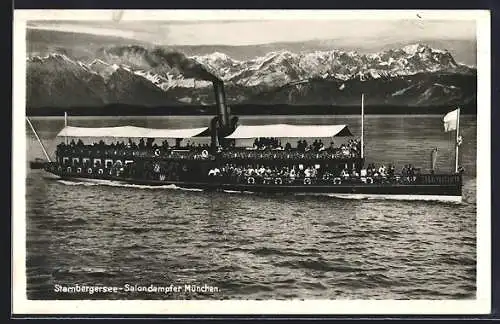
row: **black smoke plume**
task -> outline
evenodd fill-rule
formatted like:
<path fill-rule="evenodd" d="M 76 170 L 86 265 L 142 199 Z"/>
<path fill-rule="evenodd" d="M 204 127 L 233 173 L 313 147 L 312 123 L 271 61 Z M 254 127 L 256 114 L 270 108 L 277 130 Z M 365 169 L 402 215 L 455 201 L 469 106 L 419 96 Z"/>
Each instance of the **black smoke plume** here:
<path fill-rule="evenodd" d="M 182 53 L 174 51 L 167 51 L 162 48 L 156 48 L 150 52 L 147 58 L 149 64 L 153 67 L 166 63 L 171 67 L 176 69 L 187 78 L 193 78 L 206 81 L 217 82 L 222 80 L 212 72 L 211 72 L 204 66 L 198 62 L 186 56 Z"/>

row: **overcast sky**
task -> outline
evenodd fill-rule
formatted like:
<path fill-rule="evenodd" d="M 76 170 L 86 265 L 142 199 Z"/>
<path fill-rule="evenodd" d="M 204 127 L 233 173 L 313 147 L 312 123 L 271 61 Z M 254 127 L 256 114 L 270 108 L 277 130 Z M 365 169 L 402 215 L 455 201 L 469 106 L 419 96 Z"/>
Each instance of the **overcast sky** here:
<path fill-rule="evenodd" d="M 29 21 L 28 27 L 33 28 L 117 36 L 150 42 L 154 44 L 163 45 L 236 45 L 262 44 L 277 42 L 296 42 L 312 40 L 349 39 L 355 42 L 377 42 L 384 43 L 407 42 L 434 39 L 441 40 L 453 39 L 460 40 L 476 40 L 476 28 L 474 20 L 449 20 L 445 21 L 412 19 L 412 20 L 311 20 L 218 21 L 214 22 L 208 21 L 123 21 L 119 22 L 105 21 Z"/>

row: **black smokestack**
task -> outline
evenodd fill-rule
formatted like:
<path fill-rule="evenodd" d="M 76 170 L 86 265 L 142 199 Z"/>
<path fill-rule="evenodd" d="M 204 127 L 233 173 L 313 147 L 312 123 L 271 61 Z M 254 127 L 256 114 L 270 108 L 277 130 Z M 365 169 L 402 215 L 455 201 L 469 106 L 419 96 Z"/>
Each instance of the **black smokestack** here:
<path fill-rule="evenodd" d="M 191 78 L 208 81 L 221 81 L 221 79 L 200 63 L 186 56 L 182 53 L 174 51 L 166 51 L 160 47 L 153 50 L 147 58 L 148 63 L 153 67 L 166 63 L 171 67 L 176 69 L 187 78 Z"/>
<path fill-rule="evenodd" d="M 161 48 L 156 48 L 150 52 L 150 54 L 146 56 L 146 59 L 151 66 L 155 67 L 165 63 L 171 67 L 176 69 L 186 77 L 200 80 L 211 81 L 213 85 L 218 118 L 220 127 L 228 131 L 229 125 L 229 115 L 225 97 L 224 84 L 220 77 L 215 74 L 215 72 L 211 71 L 205 66 L 193 59 L 188 57 L 182 53 L 174 51 L 166 51 Z"/>
<path fill-rule="evenodd" d="M 221 81 L 213 81 L 215 100 L 217 108 L 217 111 L 220 123 L 223 128 L 228 128 L 229 124 L 229 116 L 227 107 L 226 102 L 224 87 L 224 83 Z"/>

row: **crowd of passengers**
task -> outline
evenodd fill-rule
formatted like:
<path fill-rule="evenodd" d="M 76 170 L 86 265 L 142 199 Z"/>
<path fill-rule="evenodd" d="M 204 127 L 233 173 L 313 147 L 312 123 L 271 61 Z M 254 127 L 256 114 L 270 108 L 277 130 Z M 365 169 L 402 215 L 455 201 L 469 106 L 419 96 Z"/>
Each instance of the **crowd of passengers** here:
<path fill-rule="evenodd" d="M 333 141 L 326 147 L 321 140 L 316 140 L 309 145 L 306 140 L 299 140 L 295 149 L 287 142 L 283 148 L 280 140 L 276 138 L 256 138 L 253 145 L 253 150 L 243 149 L 245 150 L 239 150 L 231 148 L 225 150 L 221 153 L 224 158 L 235 159 L 251 159 L 255 158 L 266 159 L 329 159 L 340 159 L 360 157 L 361 149 L 361 145 L 360 140 L 355 139 L 351 139 L 346 143 L 336 147 Z"/>
<path fill-rule="evenodd" d="M 329 146 L 325 146 L 321 139 L 317 139 L 309 145 L 306 140 L 299 140 L 296 147 L 297 151 L 304 152 L 312 151 L 310 152 L 334 151 L 339 149 L 345 151 L 343 150 L 347 150 L 360 153 L 361 148 L 361 144 L 360 140 L 356 139 L 351 139 L 345 144 L 343 144 L 339 147 L 334 146 L 334 142 L 332 141 Z M 253 147 L 254 149 L 263 150 L 282 150 L 289 151 L 293 150 L 291 145 L 288 141 L 283 148 L 282 144 L 280 139 L 276 138 L 257 138 L 254 140 Z"/>
<path fill-rule="evenodd" d="M 280 150 L 228 150 L 221 152 L 223 158 L 230 159 L 271 159 L 276 160 L 299 159 L 314 159 L 318 160 L 339 159 L 344 159 L 355 158 L 360 156 L 358 152 L 347 150 L 336 149 L 332 151 L 323 151 L 319 152 L 311 151 L 300 151 L 292 150 L 294 151 Z"/>
<path fill-rule="evenodd" d="M 366 169 L 362 169 L 358 174 L 358 170 L 345 168 L 340 170 L 324 170 L 318 165 L 273 166 L 261 164 L 255 164 L 239 165 L 232 163 L 226 163 L 219 168 L 217 167 L 210 169 L 208 173 L 208 177 L 221 177 L 230 179 L 236 182 L 261 183 L 276 183 L 276 179 L 281 183 L 286 182 L 290 183 L 299 180 L 311 183 L 319 180 L 339 183 L 344 182 L 371 182 L 375 183 L 392 182 L 412 182 L 416 181 L 419 170 L 414 168 L 410 165 L 405 165 L 400 176 L 395 174 L 395 167 L 391 164 L 387 166 L 383 165 L 377 167 L 373 164 L 369 164 Z"/>
<path fill-rule="evenodd" d="M 167 158 L 186 159 L 190 160 L 203 159 L 208 156 L 202 153 L 206 149 L 208 153 L 209 148 L 208 144 L 196 144 L 189 141 L 181 147 L 180 140 L 177 140 L 175 145 L 169 145 L 168 141 L 164 140 L 160 145 L 154 143 L 154 139 L 141 139 L 137 144 L 129 138 L 128 142 L 122 141 L 118 141 L 115 143 L 107 144 L 102 140 L 87 146 L 79 139 L 76 143 L 73 139 L 69 144 L 61 143 L 57 146 L 57 153 L 59 156 L 67 152 L 85 154 L 91 153 L 97 155 L 101 153 L 108 156 L 114 155 L 126 157 L 127 156 L 131 157 L 160 156 Z"/>
<path fill-rule="evenodd" d="M 295 149 L 288 142 L 283 149 L 280 139 L 274 138 L 256 138 L 253 147 L 254 150 L 240 149 L 234 147 L 234 141 L 227 148 L 223 150 L 219 148 L 218 152 L 225 158 L 238 159 L 250 159 L 254 158 L 269 159 L 305 159 L 309 158 L 322 159 L 331 159 L 354 158 L 360 156 L 360 141 L 352 139 L 337 148 L 332 141 L 328 147 L 324 145 L 321 140 L 316 140 L 309 145 L 306 140 L 299 140 Z M 185 145 L 181 145 L 181 139 L 176 140 L 175 145 L 171 145 L 165 140 L 159 145 L 151 139 L 141 139 L 137 143 L 128 138 L 128 142 L 122 141 L 118 141 L 107 145 L 103 140 L 86 146 L 80 138 L 77 142 L 71 140 L 69 144 L 62 143 L 57 146 L 57 150 L 59 154 L 65 153 L 69 150 L 74 151 L 75 149 L 80 151 L 72 153 L 86 153 L 90 151 L 94 154 L 104 153 L 105 155 L 134 156 L 143 156 L 154 155 L 172 158 L 187 159 L 204 159 L 209 157 L 210 148 L 208 144 L 193 143 L 188 140 Z"/>
<path fill-rule="evenodd" d="M 123 149 L 144 150 L 167 149 L 194 149 L 198 148 L 203 149 L 208 149 L 210 145 L 206 144 L 196 144 L 189 141 L 183 146 L 180 145 L 181 140 L 178 140 L 174 146 L 170 146 L 167 140 L 162 141 L 161 145 L 154 143 L 154 139 L 150 138 L 144 140 L 142 137 L 137 144 L 129 138 L 127 143 L 124 141 L 118 141 L 115 143 L 107 144 L 102 140 L 86 146 L 80 138 L 76 143 L 73 138 L 68 145 L 63 142 L 61 142 L 58 146 L 59 149 L 71 148 L 87 148 L 110 149 Z"/>
<path fill-rule="evenodd" d="M 395 169 L 393 165 L 376 167 L 371 163 L 360 174 L 355 170 L 344 169 L 335 171 L 327 170 L 322 170 L 313 166 L 301 166 L 283 167 L 256 165 L 237 166 L 233 163 L 227 163 L 220 168 L 215 168 L 209 171 L 209 176 L 222 176 L 236 178 L 247 177 L 253 177 L 258 180 L 262 178 L 274 178 L 278 177 L 289 179 L 330 179 L 338 178 L 346 180 L 364 177 L 374 178 L 374 180 L 391 178 L 395 178 Z M 283 149 L 280 139 L 274 138 L 257 138 L 254 142 L 254 150 L 237 150 L 231 147 L 221 152 L 223 157 L 235 159 L 241 158 L 288 159 L 314 158 L 319 159 L 342 158 L 357 157 L 360 152 L 360 141 L 352 139 L 339 147 L 335 147 L 332 141 L 327 148 L 320 140 L 316 140 L 309 145 L 306 140 L 299 140 L 295 151 L 288 142 Z M 209 146 L 205 144 L 196 144 L 189 141 L 183 146 L 179 145 L 181 141 L 177 140 L 175 145 L 170 146 L 166 139 L 159 145 L 155 144 L 153 139 L 140 139 L 137 144 L 129 138 L 128 142 L 123 141 L 107 144 L 102 140 L 91 145 L 85 145 L 81 140 L 75 141 L 71 140 L 69 144 L 60 143 L 57 150 L 63 150 L 67 148 L 77 148 L 97 150 L 120 150 L 125 156 L 125 151 L 132 150 L 133 154 L 137 151 L 145 151 L 149 150 L 154 154 L 155 150 L 160 150 L 162 156 L 181 159 L 203 159 L 207 157 L 201 150 L 208 150 Z M 75 164 L 74 160 L 65 160 L 64 166 L 108 168 L 109 166 L 103 164 L 95 165 L 89 161 L 78 160 Z M 401 176 L 406 179 L 413 179 L 419 174 L 419 170 L 410 165 L 405 165 L 401 171 Z M 174 149 L 187 149 L 189 152 L 178 152 Z"/>

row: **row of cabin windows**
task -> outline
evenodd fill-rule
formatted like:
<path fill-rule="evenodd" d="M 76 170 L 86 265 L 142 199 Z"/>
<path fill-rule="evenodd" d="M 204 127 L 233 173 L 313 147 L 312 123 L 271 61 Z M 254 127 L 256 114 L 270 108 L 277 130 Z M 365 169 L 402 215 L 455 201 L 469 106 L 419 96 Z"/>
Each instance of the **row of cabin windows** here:
<path fill-rule="evenodd" d="M 90 165 L 91 161 L 91 160 L 90 158 L 85 158 L 79 159 L 81 158 L 74 157 L 70 159 L 69 157 L 63 157 L 62 160 L 62 165 L 71 165 L 75 166 L 80 164 L 85 165 Z M 131 160 L 127 160 L 123 161 L 121 160 L 105 159 L 104 161 L 104 165 L 106 168 L 110 168 L 116 164 L 119 165 L 123 165 L 125 162 L 125 165 L 135 162 Z M 92 159 L 92 162 L 93 167 L 103 166 L 103 162 L 102 159 L 96 158 Z"/>
<path fill-rule="evenodd" d="M 124 162 L 121 160 L 105 159 L 104 162 L 105 167 L 108 168 L 114 165 L 115 163 L 123 165 L 123 163 L 127 164 L 135 162 L 132 160 L 125 160 Z M 71 165 L 75 166 L 81 162 L 83 164 L 89 164 L 91 160 L 90 158 L 83 158 L 81 159 L 77 157 L 73 157 L 71 160 Z M 353 161 L 353 163 L 344 163 L 336 165 L 338 169 L 339 168 L 344 168 L 350 170 L 356 169 L 356 165 Z M 95 167 L 102 165 L 102 159 L 94 158 L 92 161 L 92 165 Z M 62 157 L 62 165 L 69 165 L 70 157 Z"/>

